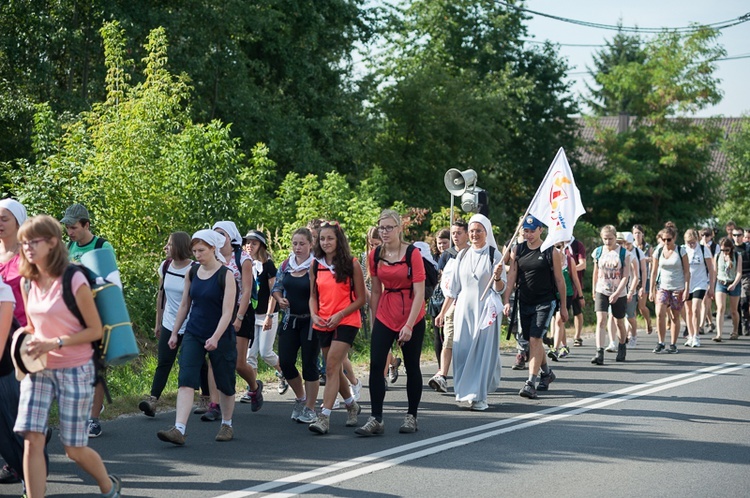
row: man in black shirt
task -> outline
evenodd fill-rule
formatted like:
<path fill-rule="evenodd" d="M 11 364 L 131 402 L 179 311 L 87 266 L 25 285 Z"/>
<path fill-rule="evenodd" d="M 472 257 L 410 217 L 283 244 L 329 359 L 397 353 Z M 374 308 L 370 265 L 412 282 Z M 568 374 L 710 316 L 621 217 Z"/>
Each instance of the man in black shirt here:
<path fill-rule="evenodd" d="M 565 289 L 561 259 L 557 250 L 553 246 L 541 252 L 543 223 L 529 214 L 524 220 L 522 228 L 525 241 L 515 246 L 511 252 L 510 269 L 504 297 L 505 307 L 504 312 L 507 317 L 510 312 L 509 298 L 517 282 L 519 289 L 518 300 L 519 320 L 524 338 L 529 340 L 529 378 L 519 392 L 520 396 L 532 399 L 537 398 L 537 390 L 545 391 L 549 389 L 549 384 L 557 378 L 547 364 L 542 339 L 555 313 L 556 289 Z M 563 322 L 568 320 L 565 292 L 560 292 L 560 312 Z"/>

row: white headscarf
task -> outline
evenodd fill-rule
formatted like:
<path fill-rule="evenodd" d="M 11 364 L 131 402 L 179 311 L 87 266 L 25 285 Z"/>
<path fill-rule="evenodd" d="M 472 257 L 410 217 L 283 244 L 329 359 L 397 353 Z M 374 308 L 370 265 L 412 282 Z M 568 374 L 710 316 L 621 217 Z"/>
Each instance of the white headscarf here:
<path fill-rule="evenodd" d="M 242 238 L 238 229 L 237 228 L 235 223 L 231 221 L 218 221 L 213 225 L 212 230 L 219 228 L 226 232 L 230 239 L 232 245 L 237 246 L 242 246 Z"/>
<path fill-rule="evenodd" d="M 482 224 L 487 234 L 487 238 L 486 240 L 488 244 L 496 249 L 498 249 L 492 230 L 491 222 L 487 217 L 481 214 L 476 214 L 471 217 L 469 221 L 469 225 L 475 222 Z"/>
<path fill-rule="evenodd" d="M 192 237 L 194 239 L 200 239 L 215 249 L 215 254 L 218 260 L 225 264 L 226 264 L 226 260 L 220 252 L 220 248 L 224 246 L 226 238 L 213 230 L 203 229 L 194 233 Z"/>
<path fill-rule="evenodd" d="M 17 221 L 19 226 L 25 222 L 27 218 L 27 212 L 24 206 L 19 202 L 13 199 L 8 198 L 0 200 L 0 208 L 4 208 L 8 210 L 13 214 Z"/>

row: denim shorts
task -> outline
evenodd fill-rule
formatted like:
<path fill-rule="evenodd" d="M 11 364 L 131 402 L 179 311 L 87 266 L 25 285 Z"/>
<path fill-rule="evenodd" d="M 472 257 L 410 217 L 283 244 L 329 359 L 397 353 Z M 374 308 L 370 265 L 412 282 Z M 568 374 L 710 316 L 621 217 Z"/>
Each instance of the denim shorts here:
<path fill-rule="evenodd" d="M 731 297 L 740 297 L 742 290 L 741 285 L 738 284 L 732 291 L 728 291 L 728 286 L 731 285 L 731 282 L 728 282 L 725 284 L 717 280 L 715 288 L 715 293 L 723 293 L 728 295 Z"/>
<path fill-rule="evenodd" d="M 59 407 L 60 434 L 63 445 L 73 447 L 85 447 L 88 443 L 88 422 L 93 402 L 95 370 L 92 360 L 82 366 L 42 371 L 28 375 L 22 380 L 18 415 L 14 428 L 15 433 L 35 432 L 47 433 L 49 412 L 53 399 L 57 399 Z"/>

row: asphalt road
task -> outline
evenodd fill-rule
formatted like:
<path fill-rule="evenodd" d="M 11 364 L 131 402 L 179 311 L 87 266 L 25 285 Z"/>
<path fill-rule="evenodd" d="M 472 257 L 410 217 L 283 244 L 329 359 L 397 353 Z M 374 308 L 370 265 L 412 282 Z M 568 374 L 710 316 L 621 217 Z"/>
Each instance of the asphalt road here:
<path fill-rule="evenodd" d="M 456 404 L 452 395 L 434 393 L 426 384 L 436 365 L 423 365 L 425 388 L 419 414 L 419 433 L 407 435 L 397 433 L 406 409 L 404 373 L 386 395 L 386 435 L 361 439 L 345 426 L 345 411 L 334 411 L 330 435 L 316 436 L 304 425 L 291 422 L 292 393 L 279 397 L 273 385 L 267 386 L 264 409 L 252 414 L 250 406 L 238 403 L 234 418 L 235 440 L 224 444 L 213 441 L 219 424 L 202 422 L 194 415 L 189 422 L 187 444 L 180 448 L 157 440 L 156 431 L 174 424 L 174 412 L 159 413 L 154 419 L 136 415 L 105 423 L 103 435 L 89 444 L 104 457 L 109 471 L 123 477 L 124 496 L 193 498 L 296 495 L 361 497 L 522 496 L 541 493 L 562 496 L 747 496 L 750 488 L 750 337 L 715 344 L 706 338 L 700 349 L 681 348 L 678 355 L 652 354 L 655 338 L 641 333 L 639 345 L 628 353 L 628 362 L 619 365 L 608 352 L 603 367 L 589 364 L 594 350 L 591 339 L 553 366 L 558 378 L 549 391 L 531 402 L 516 395 L 528 372 L 511 370 L 513 352 L 502 353 L 503 379 L 486 412 L 471 412 Z M 64 456 L 58 437 L 53 437 L 50 447 L 51 459 L 48 496 L 97 496 L 95 484 Z M 3 485 L 0 489 L 2 496 L 20 496 L 20 485 Z M 363 389 L 361 423 L 367 419 L 369 393 Z"/>

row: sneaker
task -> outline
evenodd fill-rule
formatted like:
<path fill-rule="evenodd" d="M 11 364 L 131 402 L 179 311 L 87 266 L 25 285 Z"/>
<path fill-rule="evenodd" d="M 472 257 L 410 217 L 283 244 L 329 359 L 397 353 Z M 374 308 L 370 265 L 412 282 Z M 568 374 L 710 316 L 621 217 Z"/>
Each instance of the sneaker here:
<path fill-rule="evenodd" d="M 488 403 L 486 401 L 480 400 L 482 401 L 476 401 L 472 403 L 471 402 L 470 409 L 472 411 L 484 411 L 488 409 L 489 407 Z"/>
<path fill-rule="evenodd" d="M 597 365 L 603 365 L 604 363 L 604 350 L 600 348 L 599 348 L 596 353 L 594 357 L 591 359 L 591 363 Z"/>
<path fill-rule="evenodd" d="M 402 362 L 401 358 L 396 358 L 396 365 L 389 365 L 388 374 L 388 378 L 391 383 L 395 383 L 399 376 L 399 367 L 401 366 Z"/>
<path fill-rule="evenodd" d="M 683 329 L 682 337 L 687 337 L 689 336 L 689 332 L 687 326 Z"/>
<path fill-rule="evenodd" d="M 356 429 L 354 433 L 361 436 L 365 436 L 382 435 L 384 432 L 384 422 L 378 422 L 375 418 L 371 416 L 368 420 L 363 426 Z"/>
<path fill-rule="evenodd" d="M 202 414 L 206 413 L 210 404 L 210 396 L 200 395 L 198 403 L 193 411 L 193 414 Z"/>
<path fill-rule="evenodd" d="M 705 333 L 705 329 L 702 325 L 700 328 L 699 326 L 698 333 L 700 335 L 704 335 Z"/>
<path fill-rule="evenodd" d="M 440 375 L 441 374 L 436 374 L 430 379 L 428 383 L 431 388 L 438 392 L 443 393 L 448 393 L 447 386 L 447 382 L 444 376 Z"/>
<path fill-rule="evenodd" d="M 110 498 L 121 498 L 121 489 L 122 487 L 121 480 L 118 476 L 112 475 L 108 475 L 112 483 L 112 488 L 109 493 L 101 495 Z"/>
<path fill-rule="evenodd" d="M 293 410 L 291 416 L 291 420 L 296 421 L 298 421 L 299 418 L 305 405 L 305 401 L 300 400 L 295 398 Z"/>
<path fill-rule="evenodd" d="M 351 384 L 351 389 L 352 397 L 353 395 L 355 401 L 359 401 L 359 400 L 361 396 L 362 383 L 360 379 L 357 379 L 357 383 L 352 385 Z"/>
<path fill-rule="evenodd" d="M 279 395 L 282 395 L 286 393 L 289 387 L 289 386 L 285 378 L 280 372 L 276 371 L 276 376 L 279 380 L 277 390 Z"/>
<path fill-rule="evenodd" d="M 154 417 L 156 412 L 155 413 L 156 408 L 157 398 L 153 396 L 148 396 L 139 403 L 138 407 L 146 416 L 150 417 Z"/>
<path fill-rule="evenodd" d="M 306 406 L 303 406 L 301 413 L 297 419 L 296 419 L 298 423 L 305 423 L 310 424 L 315 422 L 317 415 L 314 410 L 311 409 Z"/>
<path fill-rule="evenodd" d="M 88 419 L 88 438 L 96 438 L 102 435 L 102 428 L 100 422 L 96 419 Z"/>
<path fill-rule="evenodd" d="M 176 445 L 185 445 L 186 436 L 180 432 L 177 428 L 174 426 L 167 430 L 158 431 L 157 436 L 161 441 L 168 442 L 172 443 Z"/>
<path fill-rule="evenodd" d="M 357 427 L 358 423 L 357 417 L 360 412 L 361 414 L 361 406 L 355 401 L 350 404 L 351 405 L 346 405 L 347 415 L 346 427 Z"/>
<path fill-rule="evenodd" d="M 330 425 L 329 417 L 321 414 L 316 417 L 315 422 L 311 423 L 308 428 L 312 432 L 320 434 L 327 434 L 329 431 L 329 423 Z"/>
<path fill-rule="evenodd" d="M 604 350 L 604 351 L 609 352 L 617 352 L 617 344 L 613 341 L 609 343 L 609 344 Z"/>
<path fill-rule="evenodd" d="M 332 407 L 331 410 L 337 410 L 341 408 L 341 400 L 340 396 L 336 398 Z M 323 409 L 324 407 L 324 403 L 322 402 L 321 401 L 320 409 Z"/>
<path fill-rule="evenodd" d="M 637 336 L 631 336 L 628 340 L 627 347 L 630 348 L 635 348 L 637 345 Z"/>
<path fill-rule="evenodd" d="M 678 352 L 676 345 L 677 344 L 672 344 L 668 347 L 670 348 L 666 351 L 670 354 L 677 354 Z"/>
<path fill-rule="evenodd" d="M 716 327 L 714 323 L 712 322 L 713 323 L 709 324 L 709 333 L 711 334 L 715 334 L 716 332 Z"/>
<path fill-rule="evenodd" d="M 263 384 L 261 380 L 256 380 L 258 388 L 254 391 L 250 391 L 249 386 L 247 386 L 247 393 L 251 407 L 251 412 L 256 412 L 260 410 L 263 405 L 264 400 L 263 395 Z"/>
<path fill-rule="evenodd" d="M 546 374 L 540 374 L 540 380 L 537 386 L 536 391 L 546 391 L 549 389 L 549 385 L 555 380 L 556 380 L 556 376 L 550 368 L 549 374 L 545 375 Z"/>
<path fill-rule="evenodd" d="M 210 422 L 222 419 L 221 418 L 221 412 L 220 405 L 211 403 L 207 412 L 203 414 L 200 418 L 201 421 L 205 421 Z"/>
<path fill-rule="evenodd" d="M 653 353 L 658 354 L 662 353 L 665 349 L 665 345 L 662 343 L 657 343 L 657 346 L 653 349 Z"/>
<path fill-rule="evenodd" d="M 218 432 L 215 438 L 216 441 L 223 442 L 231 441 L 233 438 L 233 427 L 226 424 L 222 423 Z"/>
<path fill-rule="evenodd" d="M 388 378 L 386 377 L 384 377 L 384 385 L 386 393 L 388 390 L 389 392 L 389 385 Z"/>
<path fill-rule="evenodd" d="M 562 346 L 559 351 L 558 356 L 560 359 L 565 358 L 568 356 L 569 356 L 570 352 L 569 348 L 566 346 Z"/>
<path fill-rule="evenodd" d="M 692 346 L 693 348 L 697 348 L 701 346 L 699 337 L 697 336 L 694 337 L 691 347 Z"/>
<path fill-rule="evenodd" d="M 550 348 L 547 353 L 547 357 L 553 360 L 554 361 L 558 361 L 558 353 L 556 349 L 554 348 Z"/>
<path fill-rule="evenodd" d="M 512 367 L 513 370 L 522 370 L 526 368 L 526 357 L 523 352 L 519 351 L 516 356 L 516 360 L 513 366 Z"/>
<path fill-rule="evenodd" d="M 554 345 L 554 341 L 553 337 L 548 334 L 544 333 L 546 334 L 542 337 L 543 344 L 548 346 L 551 347 Z"/>
<path fill-rule="evenodd" d="M 399 429 L 399 433 L 414 433 L 418 431 L 418 426 L 416 418 L 410 414 L 406 414 L 404 421 Z"/>
<path fill-rule="evenodd" d="M 574 340 L 574 347 L 579 347 L 583 345 L 583 342 L 581 338 L 577 338 L 575 339 Z"/>
<path fill-rule="evenodd" d="M 22 482 L 19 476 L 10 466 L 5 464 L 0 471 L 0 484 L 13 484 Z"/>
<path fill-rule="evenodd" d="M 326 374 L 324 373 L 320 375 L 319 381 L 319 385 L 323 388 L 326 384 Z"/>
<path fill-rule="evenodd" d="M 684 342 L 684 346 L 688 347 L 692 347 L 693 337 L 688 337 L 686 341 Z"/>
<path fill-rule="evenodd" d="M 537 399 L 537 392 L 532 383 L 527 381 L 519 392 L 519 396 L 531 399 Z"/>

